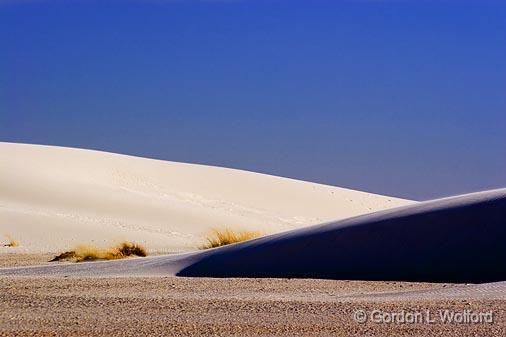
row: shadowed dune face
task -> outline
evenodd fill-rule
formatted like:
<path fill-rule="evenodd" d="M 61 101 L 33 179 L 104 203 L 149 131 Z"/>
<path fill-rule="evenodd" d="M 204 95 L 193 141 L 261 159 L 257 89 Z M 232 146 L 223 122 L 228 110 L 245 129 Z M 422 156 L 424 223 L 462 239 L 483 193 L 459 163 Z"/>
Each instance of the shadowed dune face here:
<path fill-rule="evenodd" d="M 432 201 L 296 230 L 208 250 L 185 254 L 148 257 L 142 259 L 16 268 L 0 268 L 0 275 L 57 275 L 94 276 L 147 275 L 172 275 L 196 277 L 236 277 L 309 278 L 363 280 L 394 280 L 440 282 L 468 282 L 479 283 L 506 280 L 506 196 L 506 188 Z"/>
<path fill-rule="evenodd" d="M 177 274 L 183 276 L 238 277 L 272 277 L 418 281 L 441 282 L 486 282 L 506 280 L 506 189 L 486 192 L 428 202 L 417 205 L 336 222 L 276 235 L 217 250 L 183 269 Z"/>

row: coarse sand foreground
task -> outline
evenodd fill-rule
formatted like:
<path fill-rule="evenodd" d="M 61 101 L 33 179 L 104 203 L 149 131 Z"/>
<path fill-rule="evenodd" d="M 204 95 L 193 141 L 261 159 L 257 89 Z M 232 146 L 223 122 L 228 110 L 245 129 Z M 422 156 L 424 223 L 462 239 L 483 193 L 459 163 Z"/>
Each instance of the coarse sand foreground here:
<path fill-rule="evenodd" d="M 465 290 L 460 296 L 448 297 L 430 293 L 448 289 L 474 287 L 461 285 L 396 282 L 377 282 L 300 279 L 228 279 L 160 277 L 78 278 L 0 277 L 0 336 L 252 336 L 483 336 L 506 336 L 506 299 L 472 298 L 472 290 L 467 296 Z M 439 312 L 460 314 L 471 313 L 493 313 L 492 323 L 443 322 Z M 422 316 L 417 323 L 388 322 L 389 317 L 405 314 Z M 361 317 L 356 313 L 366 313 L 366 323 L 356 322 Z M 373 312 L 376 318 L 372 321 Z"/>

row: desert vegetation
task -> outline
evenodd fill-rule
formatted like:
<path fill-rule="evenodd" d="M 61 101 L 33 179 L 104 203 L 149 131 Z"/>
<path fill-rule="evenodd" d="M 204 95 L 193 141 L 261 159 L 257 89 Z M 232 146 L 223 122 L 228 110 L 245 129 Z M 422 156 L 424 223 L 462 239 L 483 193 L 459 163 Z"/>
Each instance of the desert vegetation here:
<path fill-rule="evenodd" d="M 263 233 L 258 231 L 245 231 L 247 230 L 239 231 L 234 231 L 230 229 L 225 229 L 221 230 L 217 229 L 213 229 L 211 233 L 206 239 L 207 243 L 199 248 L 206 249 L 213 248 L 230 244 L 249 240 L 263 236 Z"/>
<path fill-rule="evenodd" d="M 19 245 L 18 241 L 17 241 L 10 236 L 11 235 L 6 234 L 4 235 L 8 242 L 8 243 L 2 245 L 5 247 L 17 247 Z"/>
<path fill-rule="evenodd" d="M 145 248 L 138 244 L 130 242 L 123 242 L 115 246 L 105 249 L 101 249 L 94 246 L 80 245 L 73 250 L 62 253 L 54 257 L 50 262 L 61 261 L 71 261 L 78 262 L 100 260 L 107 260 L 122 259 L 131 256 L 137 256 L 144 257 L 148 255 Z"/>

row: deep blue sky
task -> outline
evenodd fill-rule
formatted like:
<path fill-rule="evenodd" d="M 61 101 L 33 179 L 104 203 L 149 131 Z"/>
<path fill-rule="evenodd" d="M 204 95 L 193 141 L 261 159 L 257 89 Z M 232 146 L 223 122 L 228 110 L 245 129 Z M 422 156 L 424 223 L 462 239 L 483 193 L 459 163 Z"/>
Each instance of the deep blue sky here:
<path fill-rule="evenodd" d="M 28 1 L 0 0 L 0 140 L 90 148 L 170 160 L 217 165 L 245 169 L 409 198 L 422 199 L 506 186 L 506 1 L 232 1 Z"/>

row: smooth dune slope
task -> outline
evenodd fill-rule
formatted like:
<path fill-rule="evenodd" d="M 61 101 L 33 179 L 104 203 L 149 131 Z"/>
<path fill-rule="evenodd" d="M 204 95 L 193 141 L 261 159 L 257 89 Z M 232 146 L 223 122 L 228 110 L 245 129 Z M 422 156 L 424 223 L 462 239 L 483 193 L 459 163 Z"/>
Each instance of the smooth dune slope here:
<path fill-rule="evenodd" d="M 391 280 L 445 282 L 489 282 L 506 280 L 506 213 L 506 188 L 431 201 L 295 230 L 224 247 L 193 253 L 152 257 L 118 261 L 0 269 L 0 275 L 112 276 L 131 275 L 166 275 L 214 277 L 257 277 L 374 280 Z M 506 287 L 503 282 L 498 292 L 506 295 Z"/>
<path fill-rule="evenodd" d="M 204 237 L 211 228 L 224 228 L 253 230 L 271 234 L 335 219 L 340 219 L 413 203 L 409 201 L 330 186 L 232 169 L 155 160 L 90 150 L 25 144 L 0 143 L 0 241 L 3 234 L 8 234 L 18 241 L 21 246 L 14 248 L 0 247 L 0 252 L 56 252 L 82 244 L 110 244 L 120 240 L 130 240 L 142 243 L 152 252 L 181 252 L 195 249 L 204 242 Z"/>
<path fill-rule="evenodd" d="M 194 261 L 177 273 L 182 276 L 242 277 L 273 277 L 416 281 L 439 282 L 481 282 L 506 281 L 506 188 L 425 202 L 419 204 L 297 230 L 223 249 Z"/>

